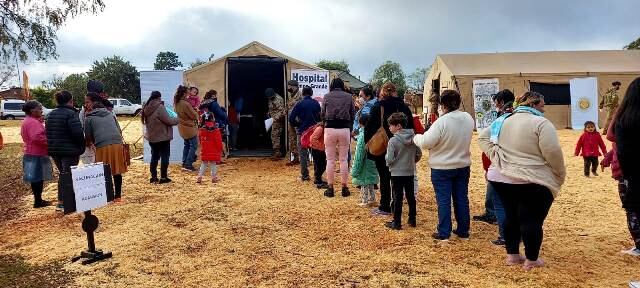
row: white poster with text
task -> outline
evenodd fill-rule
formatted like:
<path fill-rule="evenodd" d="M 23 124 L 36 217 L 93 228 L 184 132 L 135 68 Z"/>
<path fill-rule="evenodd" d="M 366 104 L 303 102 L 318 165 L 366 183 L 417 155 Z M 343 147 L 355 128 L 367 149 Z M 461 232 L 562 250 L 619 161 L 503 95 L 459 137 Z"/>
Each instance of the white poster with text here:
<path fill-rule="evenodd" d="M 480 79 L 478 80 L 473 80 L 473 96 L 475 113 L 476 129 L 483 129 L 489 127 L 493 121 L 497 118 L 497 110 L 492 100 L 493 95 L 497 94 L 499 90 L 499 79 Z"/>
<path fill-rule="evenodd" d="M 305 87 L 311 87 L 313 90 L 313 98 L 316 99 L 323 98 L 325 94 L 329 93 L 329 71 L 315 70 L 299 69 L 297 70 L 291 70 L 291 75 L 290 79 L 298 81 L 299 87 L 301 89 Z"/>
<path fill-rule="evenodd" d="M 101 163 L 97 163 L 92 165 L 79 166 L 71 168 L 73 188 L 75 196 L 76 212 L 80 213 L 104 206 L 107 204 L 107 200 L 105 178 L 104 172 L 105 166 Z"/>

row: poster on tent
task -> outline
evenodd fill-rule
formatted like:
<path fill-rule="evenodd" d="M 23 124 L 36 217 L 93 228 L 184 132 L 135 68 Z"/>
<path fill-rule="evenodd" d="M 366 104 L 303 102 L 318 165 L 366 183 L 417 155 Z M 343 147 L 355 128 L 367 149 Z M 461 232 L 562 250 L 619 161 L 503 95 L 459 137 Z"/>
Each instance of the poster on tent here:
<path fill-rule="evenodd" d="M 143 104 L 147 101 L 152 91 L 159 91 L 162 96 L 162 100 L 167 108 L 174 112 L 173 103 L 173 97 L 178 86 L 183 84 L 183 71 L 140 71 L 140 79 L 141 97 Z M 178 132 L 177 126 L 173 126 L 173 139 L 170 145 L 170 163 L 182 163 L 182 152 L 184 143 Z M 143 159 L 145 163 L 149 163 L 151 159 L 151 150 L 147 140 L 144 139 Z M 143 133 L 145 132 L 143 126 Z"/>
<path fill-rule="evenodd" d="M 573 130 L 583 130 L 585 121 L 592 121 L 598 124 L 598 101 L 597 103 L 598 95 L 597 78 L 593 77 L 588 78 L 578 78 L 570 79 L 571 111 L 571 125 Z"/>
<path fill-rule="evenodd" d="M 473 81 L 473 94 L 476 125 L 476 129 L 483 129 L 489 127 L 493 121 L 497 118 L 497 110 L 493 102 L 492 97 L 494 95 L 499 91 L 499 79 L 480 79 Z"/>
<path fill-rule="evenodd" d="M 291 75 L 290 79 L 298 81 L 300 89 L 307 87 L 311 87 L 314 93 L 313 96 L 314 99 L 321 101 L 325 94 L 329 93 L 329 71 L 312 70 L 304 69 L 298 69 L 296 70 L 291 70 Z"/>

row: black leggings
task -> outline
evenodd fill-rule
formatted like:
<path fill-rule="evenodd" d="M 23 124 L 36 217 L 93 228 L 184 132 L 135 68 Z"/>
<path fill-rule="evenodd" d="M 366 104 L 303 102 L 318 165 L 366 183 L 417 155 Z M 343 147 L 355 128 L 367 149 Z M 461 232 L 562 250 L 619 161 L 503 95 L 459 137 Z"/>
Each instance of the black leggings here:
<path fill-rule="evenodd" d="M 416 201 L 414 191 L 414 176 L 392 176 L 391 178 L 393 190 L 393 216 L 395 224 L 401 225 L 401 221 L 403 201 L 403 197 L 406 196 L 409 209 L 409 221 L 416 221 Z"/>
<path fill-rule="evenodd" d="M 151 150 L 151 157 L 150 166 L 151 178 L 157 179 L 157 171 L 158 161 L 161 160 L 160 175 L 161 178 L 168 178 L 168 171 L 170 152 L 170 141 L 163 141 L 161 142 L 149 143 Z"/>
<path fill-rule="evenodd" d="M 507 254 L 519 254 L 519 247 L 521 239 L 524 244 L 525 250 L 525 255 L 528 260 L 533 261 L 538 259 L 539 253 L 543 238 L 543 224 L 549 210 L 554 199 L 552 194 L 549 189 L 541 185 L 535 184 L 508 184 L 497 182 L 491 182 L 498 194 L 501 200 L 505 211 L 504 232 Z"/>
<path fill-rule="evenodd" d="M 583 157 L 584 161 L 584 174 L 585 176 L 589 176 L 589 175 L 590 170 L 593 174 L 597 173 L 597 169 L 599 164 L 598 157 L 594 156 L 585 156 Z"/>
<path fill-rule="evenodd" d="M 386 212 L 391 212 L 391 174 L 386 164 L 386 161 L 384 157 L 376 157 L 374 161 L 380 178 L 380 201 L 379 210 Z"/>
<path fill-rule="evenodd" d="M 44 185 L 44 181 L 40 181 L 38 182 L 33 182 L 30 184 L 31 186 L 32 191 L 34 195 L 34 202 L 37 204 L 41 202 L 42 200 L 42 194 Z"/>
<path fill-rule="evenodd" d="M 115 198 L 121 198 L 122 186 L 122 182 L 123 180 L 122 175 L 113 175 L 114 184 L 115 188 Z"/>
<path fill-rule="evenodd" d="M 314 178 L 316 184 L 319 184 L 323 182 L 322 177 L 326 169 L 326 156 L 325 152 L 320 150 L 312 149 L 312 153 L 314 168 Z"/>

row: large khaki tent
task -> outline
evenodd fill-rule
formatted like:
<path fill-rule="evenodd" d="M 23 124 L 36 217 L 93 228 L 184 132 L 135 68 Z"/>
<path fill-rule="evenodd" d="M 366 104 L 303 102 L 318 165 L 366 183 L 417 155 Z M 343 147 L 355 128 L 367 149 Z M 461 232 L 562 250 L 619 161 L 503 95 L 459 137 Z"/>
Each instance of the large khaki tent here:
<path fill-rule="evenodd" d="M 472 92 L 474 80 L 483 79 L 499 79 L 499 89 L 509 89 L 517 95 L 538 87 L 568 91 L 568 84 L 570 79 L 583 77 L 597 77 L 599 97 L 610 87 L 613 81 L 619 81 L 623 84 L 620 93 L 621 99 L 624 94 L 629 83 L 635 78 L 640 76 L 640 51 L 626 50 L 617 50 L 613 51 L 561 51 L 539 52 L 496 53 L 476 54 L 443 54 L 437 56 L 425 81 L 424 100 L 425 112 L 428 105 L 428 97 L 433 89 L 440 91 L 447 89 L 454 89 L 460 92 L 463 98 L 463 110 L 475 115 Z M 570 127 L 571 115 L 570 103 L 562 103 L 562 105 L 547 105 L 545 116 L 549 119 L 560 129 Z M 599 121 L 603 126 L 605 115 L 601 113 Z M 565 101 L 560 99 L 559 103 Z"/>
<path fill-rule="evenodd" d="M 265 156 L 272 152 L 271 138 L 266 129 L 267 124 L 264 120 L 268 118 L 268 100 L 264 96 L 265 89 L 272 88 L 287 101 L 286 84 L 291 75 L 291 70 L 299 69 L 327 71 L 285 55 L 258 42 L 254 41 L 243 47 L 220 58 L 185 71 L 184 76 L 184 81 L 186 85 L 198 87 L 201 92 L 201 98 L 207 90 L 215 89 L 218 93 L 218 102 L 232 114 L 239 115 L 239 129 L 232 134 L 237 141 L 237 147 L 242 151 L 232 152 L 237 155 L 254 156 Z M 282 140 L 282 147 L 286 147 L 286 141 Z"/>

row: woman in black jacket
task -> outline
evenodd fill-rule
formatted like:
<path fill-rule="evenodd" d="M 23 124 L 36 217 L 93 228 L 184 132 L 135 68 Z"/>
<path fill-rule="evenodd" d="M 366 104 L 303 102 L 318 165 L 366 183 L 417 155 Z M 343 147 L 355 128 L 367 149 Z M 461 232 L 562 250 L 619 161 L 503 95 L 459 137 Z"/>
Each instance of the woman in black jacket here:
<path fill-rule="evenodd" d="M 617 156 L 621 170 L 623 179 L 619 184 L 619 193 L 622 201 L 623 207 L 626 211 L 629 229 L 635 245 L 630 249 L 622 252 L 633 256 L 640 257 L 640 169 L 638 165 L 640 161 L 640 137 L 638 133 L 640 130 L 640 78 L 636 78 L 629 86 L 615 118 L 614 130 L 617 152 Z"/>
<path fill-rule="evenodd" d="M 383 86 L 380 92 L 380 96 L 381 100 L 376 103 L 371 110 L 369 120 L 365 128 L 365 142 L 369 141 L 382 125 L 390 139 L 394 135 L 390 132 L 387 120 L 391 114 L 398 112 L 404 113 L 408 119 L 413 119 L 412 113 L 407 105 L 398 96 L 396 86 L 390 82 L 386 82 Z M 385 155 L 375 156 L 368 153 L 368 158 L 374 161 L 380 177 L 380 206 L 372 211 L 376 215 L 391 215 L 391 175 L 389 169 L 386 164 Z M 407 129 L 413 129 L 413 121 L 408 121 L 407 125 Z M 381 107 L 384 108 L 384 114 L 381 118 Z"/>
<path fill-rule="evenodd" d="M 78 112 L 74 107 L 74 101 L 70 92 L 66 91 L 59 91 L 54 96 L 58 105 L 48 116 L 45 127 L 47 136 L 48 153 L 53 159 L 59 173 L 70 173 L 70 167 L 78 165 L 80 156 L 85 152 L 85 141 L 83 129 L 79 119 Z M 58 178 L 58 201 L 57 210 L 63 210 L 62 177 Z"/>

